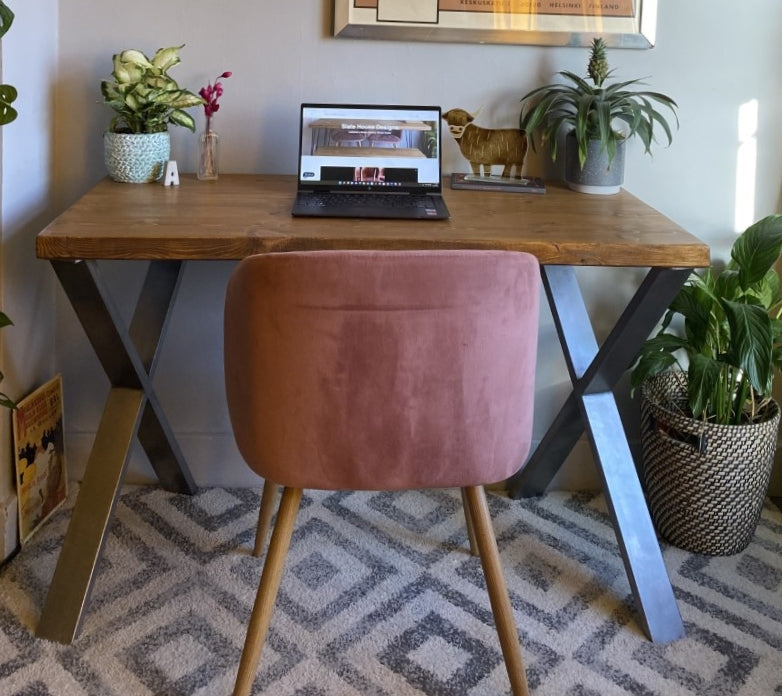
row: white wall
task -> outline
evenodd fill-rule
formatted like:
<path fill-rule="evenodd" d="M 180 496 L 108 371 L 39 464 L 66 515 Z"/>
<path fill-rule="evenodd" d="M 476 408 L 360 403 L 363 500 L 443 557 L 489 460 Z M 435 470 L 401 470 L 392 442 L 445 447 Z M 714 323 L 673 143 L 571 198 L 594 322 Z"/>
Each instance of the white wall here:
<path fill-rule="evenodd" d="M 54 366 L 54 283 L 47 267 L 34 258 L 34 235 L 54 216 L 54 83 L 56 79 L 57 25 L 57 0 L 36 0 L 36 2 L 9 2 L 16 16 L 11 29 L 1 42 L 3 82 L 14 85 L 20 92 L 15 105 L 20 114 L 17 120 L 2 127 L 2 161 L 0 275 L 2 280 L 0 306 L 14 322 L 14 326 L 3 329 L 0 339 L 0 368 L 6 377 L 0 387 L 13 398 L 20 398 L 51 376 Z M 16 544 L 7 541 L 5 533 L 15 522 L 15 508 L 10 413 L 4 410 L 0 414 L 0 561 Z"/>
<path fill-rule="evenodd" d="M 99 101 L 99 81 L 111 72 L 111 54 L 130 47 L 152 52 L 162 46 L 186 43 L 174 74 L 184 86 L 196 89 L 226 69 L 231 71 L 215 126 L 221 135 L 223 171 L 293 173 L 297 143 L 297 108 L 303 100 L 428 102 L 472 110 L 483 106 L 479 121 L 488 127 L 515 125 L 521 96 L 563 68 L 584 73 L 588 49 L 464 44 L 407 43 L 335 39 L 330 36 L 331 1 L 274 3 L 225 0 L 219 4 L 174 0 L 136 0 L 131 7 L 88 0 L 59 0 L 59 27 L 55 175 L 56 207 L 61 210 L 103 177 L 101 134 L 111 114 Z M 737 205 L 756 218 L 779 210 L 782 185 L 782 85 L 780 81 L 782 5 L 778 0 L 755 0 L 739 11 L 705 0 L 660 3 L 656 48 L 649 51 L 613 50 L 608 56 L 619 78 L 648 77 L 651 86 L 672 95 L 680 104 L 681 127 L 670 150 L 659 149 L 651 160 L 636 143 L 629 153 L 625 187 L 713 246 L 713 257 L 723 259 L 734 234 Z M 232 443 L 222 387 L 221 320 L 223 291 L 232 264 L 191 264 L 174 315 L 157 381 L 162 400 L 199 483 L 253 483 Z M 56 367 L 64 373 L 68 456 L 72 474 L 84 466 L 108 386 L 65 299 L 58 293 Z M 568 391 L 568 381 L 548 313 L 543 314 L 535 433 L 542 435 Z M 639 271 L 585 269 L 581 275 L 600 337 L 610 327 L 625 298 L 640 280 Z M 737 201 L 738 116 L 743 103 L 758 100 L 757 164 L 743 179 L 754 186 L 749 200 Z M 596 485 L 588 449 L 582 443 L 571 457 L 560 485 Z M 179 128 L 172 136 L 173 155 L 183 171 L 193 171 L 195 137 Z M 119 288 L 137 283 L 142 265 L 108 264 Z M 453 142 L 446 138 L 445 171 L 463 171 L 466 166 Z M 135 479 L 151 478 L 151 470 L 138 452 L 132 468 Z M 543 170 L 540 159 L 531 158 L 530 170 Z M 122 301 L 128 307 L 134 296 L 124 291 Z M 626 410 L 631 415 L 638 406 L 631 402 Z"/>

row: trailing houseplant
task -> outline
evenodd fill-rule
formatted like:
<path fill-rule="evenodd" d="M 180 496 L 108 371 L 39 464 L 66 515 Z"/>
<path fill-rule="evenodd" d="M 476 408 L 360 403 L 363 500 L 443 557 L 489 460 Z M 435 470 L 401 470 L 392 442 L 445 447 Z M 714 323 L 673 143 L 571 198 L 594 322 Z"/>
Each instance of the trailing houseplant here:
<path fill-rule="evenodd" d="M 203 98 L 182 87 L 167 72 L 180 62 L 179 52 L 183 46 L 160 48 L 151 59 L 139 50 L 129 49 L 113 56 L 113 80 L 101 80 L 101 91 L 104 101 L 115 113 L 104 136 L 105 160 L 110 174 L 115 180 L 136 183 L 154 181 L 161 177 L 170 154 L 169 125 L 179 125 L 195 132 L 195 120 L 185 109 L 203 104 Z"/>
<path fill-rule="evenodd" d="M 558 152 L 558 136 L 564 132 L 573 143 L 574 168 L 576 176 L 587 167 L 588 154 L 604 156 L 606 164 L 600 167 L 611 169 L 617 156 L 623 156 L 623 148 L 626 140 L 636 135 L 642 141 L 646 153 L 651 154 L 652 145 L 661 131 L 670 145 L 672 141 L 672 129 L 668 119 L 672 118 L 678 127 L 677 104 L 670 96 L 657 92 L 637 88 L 645 83 L 640 79 L 607 83 L 614 71 L 609 69 L 604 41 L 598 37 L 593 40 L 585 79 L 568 70 L 557 73 L 566 80 L 542 86 L 527 93 L 521 100 L 520 128 L 527 132 L 534 150 L 536 135 L 548 149 L 552 160 L 556 160 Z M 665 112 L 658 109 L 660 105 L 665 107 Z"/>
<path fill-rule="evenodd" d="M 3 83 L 0 87 L 0 126 L 5 125 L 11 122 L 17 117 L 18 113 L 10 104 L 17 98 L 17 91 L 13 86 Z M 0 39 L 4 36 L 10 28 L 14 18 L 14 13 L 0 0 Z M 15 402 L 3 392 L 0 392 L 0 407 L 12 409 L 16 406 Z M 0 311 L 0 328 L 3 328 L 13 323 L 5 313 Z M 3 374 L 0 371 L 0 382 L 3 378 Z"/>
<path fill-rule="evenodd" d="M 772 380 L 782 368 L 782 298 L 776 266 L 782 249 L 782 215 L 770 215 L 750 226 L 733 244 L 730 260 L 722 269 L 713 268 L 693 273 L 669 306 L 659 331 L 644 343 L 632 371 L 632 387 L 641 391 L 641 440 L 643 459 L 642 476 L 651 514 L 659 531 L 672 543 L 698 553 L 729 555 L 743 550 L 753 537 L 768 488 L 776 448 L 781 409 L 772 396 Z"/>
<path fill-rule="evenodd" d="M 17 97 L 17 90 L 12 86 L 8 84 L 0 84 L 0 126 L 7 124 L 14 120 L 18 114 L 14 107 L 11 105 Z M 14 14 L 2 0 L 0 0 L 0 38 L 5 35 L 10 28 L 14 18 Z"/>

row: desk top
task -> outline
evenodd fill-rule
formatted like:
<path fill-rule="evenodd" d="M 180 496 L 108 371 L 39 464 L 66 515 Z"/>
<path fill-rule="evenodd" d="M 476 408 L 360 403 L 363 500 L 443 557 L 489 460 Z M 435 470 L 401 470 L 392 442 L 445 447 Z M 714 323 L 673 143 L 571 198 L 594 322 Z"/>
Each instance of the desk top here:
<path fill-rule="evenodd" d="M 36 236 L 36 255 L 51 260 L 104 259 L 179 259 L 186 260 L 239 259 L 255 253 L 342 248 L 379 249 L 488 248 L 528 251 L 536 256 L 542 264 L 587 266 L 664 267 L 703 267 L 709 265 L 709 247 L 658 212 L 625 191 L 609 196 L 581 194 L 548 182 L 546 194 L 523 194 L 449 189 L 446 182 L 444 195 L 452 217 L 444 221 L 375 220 L 295 218 L 290 213 L 297 183 L 293 175 L 220 175 L 218 182 L 197 181 L 193 175 L 180 176 L 180 186 L 168 187 L 158 184 L 126 184 L 104 179 Z"/>

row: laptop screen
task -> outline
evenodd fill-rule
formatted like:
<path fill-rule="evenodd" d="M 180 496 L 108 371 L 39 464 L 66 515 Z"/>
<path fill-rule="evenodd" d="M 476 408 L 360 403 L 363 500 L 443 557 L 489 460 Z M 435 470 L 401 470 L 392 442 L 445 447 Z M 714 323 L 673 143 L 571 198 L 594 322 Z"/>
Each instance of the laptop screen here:
<path fill-rule="evenodd" d="M 441 188 L 441 112 L 438 106 L 396 106 L 317 104 L 301 104 L 299 168 L 299 189 L 316 189 L 403 192 L 439 192 Z"/>

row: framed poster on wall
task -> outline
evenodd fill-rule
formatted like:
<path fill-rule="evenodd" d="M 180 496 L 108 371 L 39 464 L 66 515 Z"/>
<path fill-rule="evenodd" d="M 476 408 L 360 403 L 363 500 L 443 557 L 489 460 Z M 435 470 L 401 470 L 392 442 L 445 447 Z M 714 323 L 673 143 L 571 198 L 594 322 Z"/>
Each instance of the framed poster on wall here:
<path fill-rule="evenodd" d="M 651 48 L 655 41 L 657 0 L 334 0 L 334 35 L 338 37 L 453 42 L 523 44 L 562 46 L 588 46 L 594 36 L 600 36 L 610 48 Z"/>

